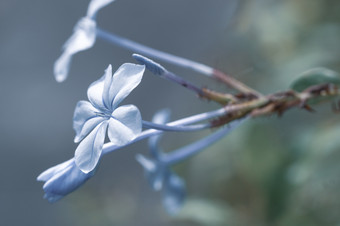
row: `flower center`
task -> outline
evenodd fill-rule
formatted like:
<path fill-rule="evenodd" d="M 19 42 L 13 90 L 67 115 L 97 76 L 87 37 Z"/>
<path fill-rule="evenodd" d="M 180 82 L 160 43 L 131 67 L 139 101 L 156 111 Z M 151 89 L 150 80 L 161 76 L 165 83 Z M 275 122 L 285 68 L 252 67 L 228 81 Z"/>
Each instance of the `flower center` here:
<path fill-rule="evenodd" d="M 111 117 L 111 114 L 102 112 L 95 112 L 96 114 L 96 116 L 101 117 L 108 119 Z"/>

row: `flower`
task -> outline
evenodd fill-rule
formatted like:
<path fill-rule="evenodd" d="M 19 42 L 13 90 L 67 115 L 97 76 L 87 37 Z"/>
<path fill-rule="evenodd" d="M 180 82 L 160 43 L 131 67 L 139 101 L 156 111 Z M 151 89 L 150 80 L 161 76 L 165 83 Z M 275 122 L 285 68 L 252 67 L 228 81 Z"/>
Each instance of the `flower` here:
<path fill-rule="evenodd" d="M 76 53 L 90 48 L 94 45 L 96 38 L 96 24 L 95 17 L 98 10 L 104 7 L 115 0 L 92 0 L 89 5 L 87 15 L 79 20 L 77 24 L 75 25 L 72 36 L 69 38 L 63 46 L 63 52 L 59 58 L 56 61 L 54 65 L 54 73 L 56 81 L 63 82 L 67 78 L 72 57 Z"/>
<path fill-rule="evenodd" d="M 163 196 L 162 200 L 164 208 L 166 209 L 169 214 L 173 215 L 177 213 L 182 207 L 184 203 L 186 196 L 185 182 L 180 177 L 173 173 L 168 173 L 165 178 L 164 183 L 164 187 Z"/>
<path fill-rule="evenodd" d="M 185 200 L 186 195 L 185 188 L 185 182 L 178 176 L 173 172 L 171 170 L 168 166 L 160 161 L 154 160 L 156 159 L 151 160 L 147 158 L 142 155 L 137 155 L 136 158 L 138 162 L 142 165 L 144 169 L 145 175 L 151 186 L 153 190 L 158 191 L 162 190 L 162 199 L 163 205 L 167 212 L 172 215 L 177 213 L 182 206 Z"/>
<path fill-rule="evenodd" d="M 102 149 L 105 138 L 106 130 L 108 130 L 108 136 L 112 144 L 118 146 L 124 145 L 133 140 L 142 131 L 142 121 L 140 112 L 136 106 L 132 105 L 126 105 L 117 107 L 141 81 L 146 66 L 127 63 L 121 66 L 112 77 L 112 68 L 110 64 L 104 74 L 100 79 L 92 83 L 89 87 L 87 93 L 89 101 L 79 101 L 74 112 L 73 123 L 73 127 L 76 133 L 74 141 L 80 143 L 75 152 L 75 162 L 80 169 L 85 173 L 92 171 L 96 166 L 102 153 Z"/>
<path fill-rule="evenodd" d="M 184 202 L 186 194 L 185 189 L 185 182 L 173 172 L 171 171 L 170 166 L 162 161 L 163 156 L 163 152 L 158 145 L 162 135 L 161 135 L 156 135 L 149 138 L 149 145 L 152 158 L 153 159 L 149 159 L 140 154 L 136 156 L 137 161 L 142 165 L 146 177 L 153 190 L 158 191 L 162 190 L 163 195 L 162 198 L 163 205 L 167 212 L 172 215 L 177 213 L 182 206 Z M 169 121 L 170 117 L 170 112 L 168 109 L 164 109 L 157 112 L 153 117 L 152 122 L 160 124 L 164 124 Z"/>
<path fill-rule="evenodd" d="M 75 164 L 74 159 L 71 159 L 63 163 L 57 165 L 46 170 L 37 177 L 37 180 L 45 182 L 43 189 L 45 193 L 44 198 L 53 203 L 57 201 L 66 195 L 72 192 L 86 182 L 89 178 L 93 176 L 95 171 L 93 171 L 87 174 L 81 171 Z"/>
<path fill-rule="evenodd" d="M 72 35 L 66 42 L 63 47 L 63 52 L 59 58 L 56 61 L 54 65 L 54 72 L 55 78 L 57 82 L 63 82 L 67 78 L 72 57 L 76 53 L 90 48 L 94 45 L 96 37 L 95 31 L 96 29 L 96 22 L 89 18 L 85 17 L 78 22 L 74 28 L 74 31 Z"/>

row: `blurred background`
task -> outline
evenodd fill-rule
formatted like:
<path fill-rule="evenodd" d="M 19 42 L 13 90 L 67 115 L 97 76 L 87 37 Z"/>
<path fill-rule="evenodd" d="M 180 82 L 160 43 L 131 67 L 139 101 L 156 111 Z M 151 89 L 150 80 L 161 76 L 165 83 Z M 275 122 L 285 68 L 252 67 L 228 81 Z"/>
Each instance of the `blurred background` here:
<path fill-rule="evenodd" d="M 0 0 L 0 7 L 0 139 L 0 225 L 118 225 L 122 226 L 155 225 L 213 225 L 278 225 L 340 225 L 340 138 L 339 115 L 332 112 L 330 103 L 317 106 L 315 114 L 299 110 L 289 111 L 280 118 L 276 116 L 251 120 L 230 135 L 193 158 L 176 166 L 174 170 L 186 180 L 188 197 L 183 209 L 177 216 L 168 216 L 162 207 L 160 194 L 152 191 L 144 178 L 142 169 L 135 159 L 137 153 L 147 154 L 148 150 L 145 140 L 104 157 L 96 175 L 78 190 L 54 204 L 49 204 L 43 197 L 42 183 L 36 182 L 36 178 L 43 170 L 73 157 L 76 146 L 73 142 L 72 116 L 77 101 L 87 99 L 86 92 L 88 85 L 101 76 L 108 63 L 117 68 L 124 62 L 134 62 L 131 52 L 98 40 L 92 49 L 77 54 L 73 59 L 69 79 L 59 85 L 53 78 L 53 64 L 61 52 L 61 47 L 72 32 L 73 26 L 86 12 L 88 1 L 48 0 Z M 207 1 L 201 0 L 173 1 L 157 0 L 118 0 L 99 12 L 97 20 L 99 27 L 155 48 L 205 63 L 230 74 L 263 93 L 268 93 L 288 89 L 289 85 L 301 72 L 314 67 L 324 66 L 340 72 L 340 2 L 328 0 L 290 0 L 282 1 L 260 0 L 221 0 Z M 145 120 L 150 120 L 156 111 L 163 108 L 170 108 L 174 119 L 214 109 L 219 106 L 198 99 L 192 93 L 146 72 L 141 84 L 124 102 L 138 106 Z M 208 131 L 186 134 L 167 134 L 162 141 L 162 148 L 170 151 L 210 133 Z M 196 73 L 170 65 L 163 64 L 170 70 L 179 74 L 198 85 L 229 91 L 222 84 L 218 84 Z"/>

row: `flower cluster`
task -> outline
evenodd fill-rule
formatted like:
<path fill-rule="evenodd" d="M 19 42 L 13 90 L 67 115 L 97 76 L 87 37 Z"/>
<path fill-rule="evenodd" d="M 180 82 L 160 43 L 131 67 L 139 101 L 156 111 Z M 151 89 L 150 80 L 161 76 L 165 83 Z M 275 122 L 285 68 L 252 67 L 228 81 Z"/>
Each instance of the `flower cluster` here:
<path fill-rule="evenodd" d="M 236 97 L 202 89 L 179 76 L 167 70 L 159 64 L 141 55 L 134 54 L 133 56 L 140 64 L 125 63 L 113 74 L 111 64 L 107 67 L 103 76 L 91 84 L 87 91 L 88 101 L 79 101 L 76 106 L 73 117 L 73 127 L 76 133 L 74 142 L 79 144 L 75 151 L 74 157 L 45 171 L 38 176 L 37 180 L 45 182 L 43 187 L 46 199 L 50 202 L 55 202 L 78 188 L 94 175 L 98 164 L 103 155 L 107 154 L 134 142 L 144 139 L 149 138 L 150 158 L 140 154 L 136 156 L 137 161 L 143 166 L 147 180 L 155 191 L 161 191 L 163 195 L 163 204 L 169 214 L 177 213 L 185 201 L 185 182 L 172 169 L 173 165 L 190 157 L 222 138 L 241 124 L 247 116 L 247 112 L 236 114 L 233 107 L 225 106 L 230 101 L 235 101 Z M 194 92 L 201 97 L 223 105 L 222 107 L 213 111 L 201 113 L 174 121 L 169 123 L 169 111 L 165 110 L 156 113 L 152 122 L 144 121 L 138 108 L 134 105 L 118 106 L 141 82 L 145 69 L 172 82 L 176 83 Z M 217 70 L 202 64 L 153 49 L 98 29 L 95 19 L 97 11 L 115 0 L 91 0 L 86 16 L 80 20 L 74 28 L 74 32 L 64 46 L 64 51 L 55 63 L 54 68 L 55 79 L 60 83 L 67 78 L 72 57 L 77 52 L 91 48 L 94 44 L 97 36 L 124 47 L 180 66 L 187 67 L 213 78 Z M 170 152 L 165 153 L 160 149 L 158 144 L 162 134 L 167 131 L 186 132 L 201 130 L 220 127 L 222 128 L 193 143 Z M 247 87 L 238 84 L 227 78 L 222 81 L 230 82 L 241 89 L 249 91 Z M 110 142 L 104 144 L 107 133 Z"/>

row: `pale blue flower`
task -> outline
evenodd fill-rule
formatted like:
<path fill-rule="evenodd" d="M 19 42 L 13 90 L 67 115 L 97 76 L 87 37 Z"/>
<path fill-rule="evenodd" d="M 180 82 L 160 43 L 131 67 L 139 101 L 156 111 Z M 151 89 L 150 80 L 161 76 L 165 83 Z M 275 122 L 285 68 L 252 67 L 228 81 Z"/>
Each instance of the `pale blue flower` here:
<path fill-rule="evenodd" d="M 149 145 L 152 158 L 153 159 L 149 159 L 140 154 L 136 156 L 137 161 L 143 166 L 145 175 L 147 179 L 153 190 L 158 191 L 162 190 L 162 199 L 163 205 L 166 210 L 169 214 L 176 214 L 182 206 L 184 202 L 186 194 L 185 189 L 185 182 L 171 170 L 169 165 L 162 161 L 163 155 L 163 151 L 159 147 L 159 142 L 163 134 L 159 134 L 149 138 Z M 153 116 L 152 123 L 163 124 L 169 121 L 170 115 L 170 111 L 166 109 L 159 111 Z"/>
<path fill-rule="evenodd" d="M 142 155 L 137 155 L 136 158 L 139 163 L 143 166 L 146 177 L 153 190 L 158 191 L 162 190 L 162 200 L 164 207 L 169 214 L 176 214 L 182 206 L 185 200 L 186 195 L 185 188 L 185 182 L 170 169 L 168 165 L 154 159 L 152 160 L 147 158 Z"/>
<path fill-rule="evenodd" d="M 54 73 L 56 81 L 63 82 L 67 78 L 69 70 L 72 57 L 75 53 L 91 48 L 94 45 L 96 37 L 96 22 L 90 18 L 84 17 L 77 23 L 75 27 L 72 35 L 66 42 L 63 47 L 63 52 L 59 58 L 56 61 L 54 65 Z"/>
<path fill-rule="evenodd" d="M 167 166 L 158 161 L 149 159 L 140 154 L 136 155 L 136 160 L 141 164 L 144 169 L 145 176 L 153 190 L 158 191 L 162 189 L 164 183 L 165 176 L 168 172 L 169 170 Z"/>
<path fill-rule="evenodd" d="M 63 163 L 57 165 L 46 170 L 38 176 L 37 180 L 45 182 L 43 189 L 45 193 L 44 198 L 51 202 L 55 202 L 75 190 L 88 180 L 88 179 L 94 175 L 94 171 L 87 174 L 81 171 L 75 164 L 74 159 L 71 159 Z"/>
<path fill-rule="evenodd" d="M 79 101 L 74 112 L 73 123 L 73 127 L 76 133 L 74 142 L 80 142 L 75 152 L 75 161 L 77 165 L 83 172 L 87 173 L 93 170 L 97 164 L 102 153 L 102 148 L 104 143 L 106 131 L 108 128 L 108 136 L 111 142 L 115 146 L 121 146 L 127 144 L 139 135 L 142 130 L 142 121 L 140 112 L 136 106 L 130 105 L 118 106 L 141 81 L 146 66 L 127 63 L 121 66 L 112 77 L 112 68 L 110 64 L 101 78 L 90 85 L 87 92 L 89 101 Z"/>
<path fill-rule="evenodd" d="M 54 65 L 54 71 L 55 79 L 59 82 L 63 82 L 67 78 L 72 58 L 72 56 L 78 52 L 91 48 L 94 44 L 96 40 L 96 25 L 95 16 L 98 10 L 114 1 L 115 0 L 92 0 L 89 5 L 87 15 L 79 20 L 77 24 L 75 25 L 72 36 L 67 40 L 63 47 L 63 52 L 61 55 L 56 61 Z"/>
<path fill-rule="evenodd" d="M 163 196 L 162 200 L 164 208 L 166 209 L 169 214 L 173 215 L 177 213 L 182 207 L 184 203 L 186 196 L 186 191 L 185 184 L 184 180 L 175 174 L 174 173 L 170 173 L 166 175 L 164 182 L 164 185 Z"/>

